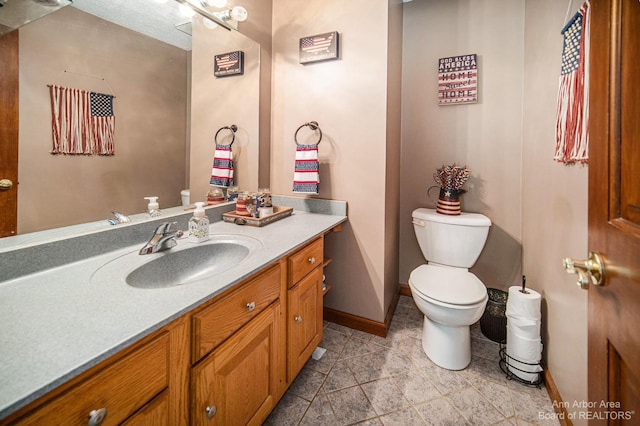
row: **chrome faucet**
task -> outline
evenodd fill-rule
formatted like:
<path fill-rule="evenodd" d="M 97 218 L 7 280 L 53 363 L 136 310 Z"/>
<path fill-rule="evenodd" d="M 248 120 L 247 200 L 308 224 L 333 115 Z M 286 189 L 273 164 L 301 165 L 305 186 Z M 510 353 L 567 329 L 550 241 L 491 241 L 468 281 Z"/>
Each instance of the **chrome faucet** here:
<path fill-rule="evenodd" d="M 131 219 L 127 216 L 123 214 L 116 211 L 112 211 L 113 215 L 114 213 L 114 218 L 111 218 L 107 219 L 108 221 L 111 225 L 115 225 L 125 223 L 130 223 Z"/>
<path fill-rule="evenodd" d="M 139 252 L 140 255 L 155 253 L 167 250 L 177 245 L 176 239 L 181 237 L 183 235 L 183 231 L 179 230 L 175 231 L 171 231 L 171 226 L 178 222 L 164 222 L 158 226 L 154 232 L 154 234 L 151 238 Z"/>

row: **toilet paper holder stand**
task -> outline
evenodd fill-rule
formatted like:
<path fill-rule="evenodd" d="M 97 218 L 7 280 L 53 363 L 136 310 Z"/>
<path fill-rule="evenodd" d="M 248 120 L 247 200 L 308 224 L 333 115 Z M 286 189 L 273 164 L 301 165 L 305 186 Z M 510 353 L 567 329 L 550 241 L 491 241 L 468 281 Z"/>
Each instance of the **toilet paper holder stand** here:
<path fill-rule="evenodd" d="M 507 379 L 516 381 L 524 385 L 531 386 L 539 388 L 544 381 L 543 369 L 543 365 L 542 361 L 535 363 L 528 363 L 511 356 L 506 353 L 506 345 L 501 343 L 499 352 L 500 358 L 499 364 L 500 368 L 506 375 Z M 527 374 L 535 375 L 533 381 L 528 381 L 520 377 L 513 372 L 514 369 Z M 515 366 L 516 361 L 522 368 Z M 525 370 L 525 368 L 530 369 L 531 370 Z"/>
<path fill-rule="evenodd" d="M 535 363 L 531 363 L 523 361 L 511 356 L 506 353 L 506 344 L 501 343 L 499 352 L 500 358 L 499 365 L 501 369 L 506 375 L 508 379 L 513 380 L 525 385 L 530 386 L 540 387 L 544 380 L 543 371 L 543 366 L 542 361 Z M 528 381 L 520 377 L 513 372 L 514 369 L 528 375 L 534 375 L 534 380 Z M 519 291 L 524 294 L 529 294 L 529 292 L 526 288 L 526 276 L 523 274 L 521 289 Z M 515 365 L 516 364 L 524 367 L 520 368 Z M 525 370 L 524 368 L 528 368 L 530 370 Z"/>

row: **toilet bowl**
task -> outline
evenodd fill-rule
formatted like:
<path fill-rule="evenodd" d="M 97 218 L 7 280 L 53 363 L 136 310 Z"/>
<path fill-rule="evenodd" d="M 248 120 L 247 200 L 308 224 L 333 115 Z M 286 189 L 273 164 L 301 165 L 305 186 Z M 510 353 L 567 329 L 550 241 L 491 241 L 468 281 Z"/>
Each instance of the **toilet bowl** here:
<path fill-rule="evenodd" d="M 441 367 L 452 370 L 461 370 L 468 366 L 471 360 L 470 325 L 478 321 L 483 314 L 488 298 L 486 287 L 475 275 L 468 270 L 476 261 L 485 244 L 491 222 L 485 215 L 471 213 L 463 213 L 459 216 L 448 216 L 442 215 L 431 209 L 418 209 L 413 212 L 413 222 L 419 244 L 428 264 L 421 265 L 411 272 L 409 282 L 413 298 L 417 306 L 424 315 L 424 323 L 422 337 L 422 346 L 425 353 L 433 362 Z"/>
<path fill-rule="evenodd" d="M 441 266 L 421 265 L 411 273 L 409 283 L 415 303 L 424 315 L 424 323 L 422 337 L 422 344 L 425 354 L 436 364 L 446 369 L 455 370 L 464 369 L 471 361 L 470 335 L 470 325 L 478 321 L 483 314 L 488 298 L 486 289 L 480 280 L 471 273 L 461 268 L 449 268 Z"/>

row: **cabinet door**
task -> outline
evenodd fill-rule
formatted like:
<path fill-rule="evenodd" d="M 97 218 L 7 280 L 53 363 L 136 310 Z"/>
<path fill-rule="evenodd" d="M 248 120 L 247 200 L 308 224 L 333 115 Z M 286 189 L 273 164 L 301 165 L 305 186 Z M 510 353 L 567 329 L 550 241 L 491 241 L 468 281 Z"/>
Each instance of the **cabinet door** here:
<path fill-rule="evenodd" d="M 255 318 L 221 345 L 192 370 L 192 420 L 195 425 L 247 425 L 252 424 L 261 425 L 275 405 L 278 386 L 277 374 L 278 360 L 278 348 L 284 344 L 279 331 L 280 305 L 277 301 Z"/>
<path fill-rule="evenodd" d="M 293 288 L 288 291 L 288 382 L 292 381 L 302 368 L 322 339 L 322 284 L 323 272 L 322 268 L 316 268 Z"/>
<path fill-rule="evenodd" d="M 144 407 L 137 412 L 120 426 L 170 426 L 169 411 L 169 392 L 165 390 Z"/>

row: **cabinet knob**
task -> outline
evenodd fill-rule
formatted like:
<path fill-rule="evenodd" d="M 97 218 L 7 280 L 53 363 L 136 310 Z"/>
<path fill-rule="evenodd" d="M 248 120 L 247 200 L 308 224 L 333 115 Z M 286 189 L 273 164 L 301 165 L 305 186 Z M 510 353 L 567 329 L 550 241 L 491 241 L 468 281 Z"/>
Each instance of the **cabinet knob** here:
<path fill-rule="evenodd" d="M 298 315 L 299 316 L 295 316 L 294 318 L 294 321 L 297 323 L 301 323 L 302 321 L 302 317 Z"/>
<path fill-rule="evenodd" d="M 88 426 L 97 426 L 101 424 L 104 420 L 106 417 L 107 413 L 107 409 L 105 408 L 99 408 L 101 409 L 93 410 L 89 413 L 89 417 Z"/>
<path fill-rule="evenodd" d="M 310 257 L 308 260 L 309 264 L 314 264 L 316 261 L 315 257 Z"/>
<path fill-rule="evenodd" d="M 256 305 L 256 303 L 254 302 L 249 302 L 251 303 L 247 303 L 246 306 L 249 312 L 251 312 L 255 309 Z"/>
<path fill-rule="evenodd" d="M 211 406 L 207 406 L 205 409 L 205 411 L 209 419 L 213 418 L 215 415 L 217 411 L 217 406 L 215 405 Z"/>

